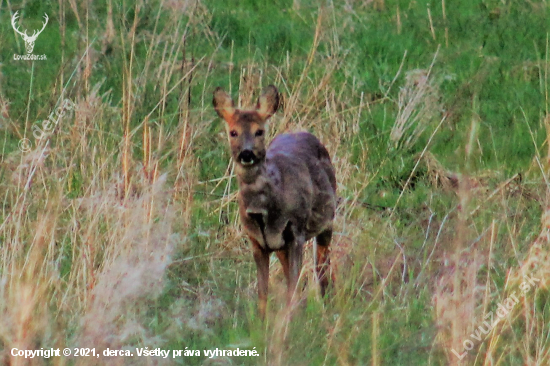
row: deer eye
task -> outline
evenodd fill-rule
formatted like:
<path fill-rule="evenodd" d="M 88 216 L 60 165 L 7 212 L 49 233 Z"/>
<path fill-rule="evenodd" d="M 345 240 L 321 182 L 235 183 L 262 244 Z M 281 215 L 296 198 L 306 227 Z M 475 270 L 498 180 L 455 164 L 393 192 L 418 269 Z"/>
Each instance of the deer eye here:
<path fill-rule="evenodd" d="M 238 135 L 237 131 L 235 130 L 231 130 L 230 132 L 230 136 L 233 137 L 237 137 Z"/>
<path fill-rule="evenodd" d="M 260 129 L 256 131 L 255 135 L 256 137 L 260 137 L 263 136 L 264 132 L 264 130 Z"/>

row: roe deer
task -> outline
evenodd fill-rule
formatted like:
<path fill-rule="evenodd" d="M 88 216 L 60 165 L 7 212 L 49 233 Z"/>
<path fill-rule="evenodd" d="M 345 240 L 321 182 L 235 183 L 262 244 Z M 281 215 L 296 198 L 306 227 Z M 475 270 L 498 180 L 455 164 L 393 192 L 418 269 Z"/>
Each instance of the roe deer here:
<path fill-rule="evenodd" d="M 328 151 L 315 136 L 306 132 L 279 135 L 271 143 L 266 152 L 265 139 L 265 123 L 277 111 L 279 104 L 279 94 L 275 86 L 270 85 L 264 89 L 254 110 L 237 110 L 230 96 L 219 87 L 213 92 L 213 105 L 219 116 L 226 121 L 230 146 L 239 187 L 239 211 L 243 227 L 251 242 L 257 269 L 259 308 L 260 317 L 264 319 L 266 310 L 269 272 L 269 256 L 274 250 L 282 265 L 287 284 L 287 300 L 289 304 L 295 290 L 301 269 L 304 242 L 316 236 L 316 271 L 320 284 L 322 297 L 324 296 L 328 281 L 330 244 L 332 237 L 332 227 L 336 205 L 336 178 Z"/>

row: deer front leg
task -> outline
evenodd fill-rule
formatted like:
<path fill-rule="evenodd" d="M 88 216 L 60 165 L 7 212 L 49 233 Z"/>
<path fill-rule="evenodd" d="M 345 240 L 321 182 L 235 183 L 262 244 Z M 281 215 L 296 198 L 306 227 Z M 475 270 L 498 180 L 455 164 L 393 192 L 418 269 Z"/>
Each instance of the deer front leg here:
<path fill-rule="evenodd" d="M 260 318 L 264 321 L 266 312 L 268 290 L 269 272 L 269 252 L 265 249 L 260 246 L 259 242 L 254 239 L 250 237 L 252 243 L 253 255 L 257 268 L 258 296 L 258 307 Z"/>
<path fill-rule="evenodd" d="M 291 284 L 290 279 L 289 257 L 289 253 L 288 248 L 285 248 L 285 249 L 277 251 L 276 250 L 276 254 L 282 266 L 283 271 L 286 281 L 287 285 L 287 289 L 289 289 Z M 290 290 L 287 290 L 287 304 L 290 304 L 292 293 Z"/>
<path fill-rule="evenodd" d="M 289 244 L 287 249 L 288 251 L 288 273 L 289 271 L 288 280 L 288 289 L 287 296 L 289 305 L 296 290 L 297 284 L 300 276 L 302 265 L 304 239 L 300 237 L 295 237 Z"/>
<path fill-rule="evenodd" d="M 286 250 L 280 250 L 275 252 L 282 266 L 283 272 L 288 286 L 289 282 L 289 270 L 288 251 Z"/>

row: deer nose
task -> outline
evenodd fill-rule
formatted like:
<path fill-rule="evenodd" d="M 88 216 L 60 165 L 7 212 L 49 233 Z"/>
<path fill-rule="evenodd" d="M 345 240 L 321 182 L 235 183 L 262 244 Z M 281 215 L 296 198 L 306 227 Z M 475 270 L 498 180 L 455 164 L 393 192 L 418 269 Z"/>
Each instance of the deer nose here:
<path fill-rule="evenodd" d="M 249 149 L 242 150 L 238 157 L 238 161 L 243 165 L 251 165 L 255 163 L 256 157 L 253 151 Z"/>

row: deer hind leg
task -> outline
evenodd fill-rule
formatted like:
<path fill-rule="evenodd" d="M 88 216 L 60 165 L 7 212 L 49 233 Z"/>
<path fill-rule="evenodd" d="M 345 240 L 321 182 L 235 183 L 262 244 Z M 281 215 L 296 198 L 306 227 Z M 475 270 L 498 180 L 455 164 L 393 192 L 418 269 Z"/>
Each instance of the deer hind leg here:
<path fill-rule="evenodd" d="M 253 255 L 257 268 L 258 296 L 258 309 L 261 320 L 265 319 L 266 310 L 267 304 L 268 286 L 269 276 L 269 252 L 265 249 L 260 246 L 259 242 L 252 238 L 250 238 L 252 243 Z"/>
<path fill-rule="evenodd" d="M 328 229 L 320 233 L 316 238 L 316 253 L 315 264 L 317 276 L 320 284 L 321 292 L 321 296 L 324 297 L 326 292 L 327 287 L 329 282 L 330 264 L 330 245 L 332 238 L 332 229 Z M 333 275 L 330 275 L 332 281 L 334 284 L 334 279 Z"/>

